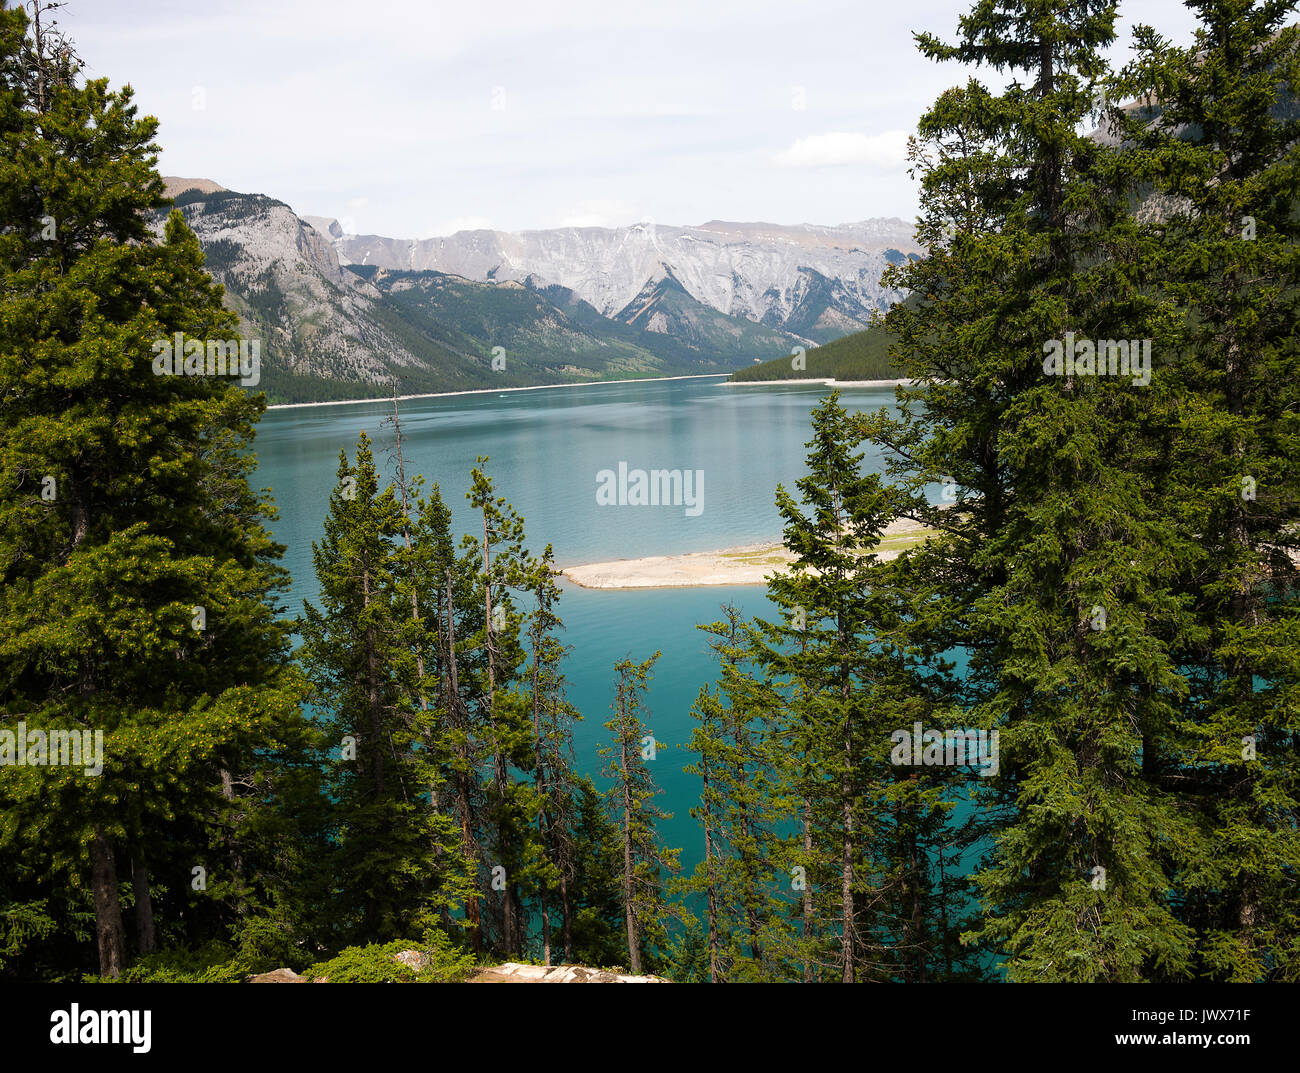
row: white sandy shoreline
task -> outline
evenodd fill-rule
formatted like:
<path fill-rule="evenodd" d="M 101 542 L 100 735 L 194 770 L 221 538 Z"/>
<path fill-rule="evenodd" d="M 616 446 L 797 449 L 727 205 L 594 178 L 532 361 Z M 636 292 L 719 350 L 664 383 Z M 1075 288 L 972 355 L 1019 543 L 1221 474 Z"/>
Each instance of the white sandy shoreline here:
<path fill-rule="evenodd" d="M 770 575 L 784 571 L 793 558 L 780 542 L 769 541 L 710 551 L 617 560 L 561 567 L 557 573 L 579 587 L 599 589 L 629 589 L 764 585 Z M 880 562 L 896 558 L 900 552 L 925 540 L 930 533 L 927 528 L 909 519 L 898 519 L 884 530 L 876 554 Z"/>
<path fill-rule="evenodd" d="M 804 378 L 796 379 L 727 381 L 722 386 L 735 387 L 793 385 L 819 384 L 844 388 L 870 388 L 909 385 L 915 382 L 910 379 L 893 379 L 840 381 L 833 378 Z"/>
<path fill-rule="evenodd" d="M 732 373 L 716 373 L 610 380 L 597 380 L 568 383 L 494 388 L 469 389 L 457 391 L 397 395 L 397 401 L 546 390 L 596 386 L 608 384 L 630 384 L 730 377 Z M 912 384 L 908 379 L 885 380 L 839 381 L 832 378 L 807 378 L 758 381 L 736 381 L 724 380 L 721 386 L 734 387 L 799 385 L 818 384 L 846 388 L 872 388 Z M 268 405 L 267 410 L 283 410 L 299 408 L 386 403 L 393 401 L 391 396 L 360 399 L 330 400 L 317 402 L 275 404 Z"/>
<path fill-rule="evenodd" d="M 730 373 L 711 374 L 693 374 L 665 377 L 637 378 L 617 380 L 596 380 L 571 383 L 476 389 L 443 392 L 410 394 L 397 396 L 398 402 L 418 399 L 435 398 L 584 387 L 612 384 L 645 383 L 692 379 L 729 377 Z M 268 405 L 267 410 L 278 410 L 310 407 L 389 403 L 393 401 L 392 395 L 378 398 L 335 400 L 316 402 Z"/>

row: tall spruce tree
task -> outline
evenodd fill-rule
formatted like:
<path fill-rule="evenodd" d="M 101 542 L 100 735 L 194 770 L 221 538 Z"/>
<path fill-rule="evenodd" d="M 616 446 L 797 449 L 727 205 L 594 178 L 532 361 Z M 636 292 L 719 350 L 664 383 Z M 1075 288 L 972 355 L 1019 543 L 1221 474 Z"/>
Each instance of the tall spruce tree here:
<path fill-rule="evenodd" d="M 539 905 L 543 964 L 552 963 L 552 906 L 559 909 L 561 942 L 565 960 L 572 958 L 574 839 L 576 777 L 572 767 L 573 746 L 572 737 L 573 725 L 582 716 L 565 698 L 565 678 L 561 664 L 568 650 L 556 634 L 563 626 L 556 608 L 562 591 L 556 581 L 553 549 L 549 544 L 529 572 L 528 585 L 536 603 L 528 618 L 527 639 L 530 652 L 526 686 L 533 727 L 532 783 L 536 801 L 537 843 L 541 854 L 531 871 Z"/>
<path fill-rule="evenodd" d="M 654 800 L 659 793 L 647 760 L 657 754 L 658 745 L 641 717 L 646 714 L 643 698 L 649 684 L 651 670 L 662 653 L 658 652 L 639 664 L 629 658 L 616 662 L 616 696 L 612 706 L 613 718 L 604 724 L 613 735 L 612 743 L 599 749 L 599 755 L 609 761 L 605 772 L 612 781 L 605 798 L 616 828 L 622 861 L 620 899 L 624 917 L 630 972 L 640 974 L 649 953 L 666 946 L 669 909 L 664 896 L 666 875 L 678 869 L 679 851 L 660 847 L 656 830 L 657 821 L 672 817 L 659 808 Z"/>
<path fill-rule="evenodd" d="M 0 748 L 16 748 L 19 721 L 31 732 L 103 733 L 103 773 L 89 776 L 75 766 L 0 766 L 1 842 L 7 862 L 39 845 L 40 872 L 27 873 L 17 899 L 33 920 L 62 903 L 76 919 L 92 907 L 100 973 L 117 977 L 128 959 L 121 886 L 131 883 L 136 950 L 148 953 L 160 933 L 201 942 L 268 899 L 290 862 L 260 857 L 249 842 L 275 795 L 276 758 L 305 744 L 300 681 L 288 662 L 288 627 L 275 618 L 286 577 L 262 523 L 272 512 L 247 486 L 250 441 L 264 401 L 217 377 L 154 375 L 155 343 L 178 332 L 207 344 L 236 340 L 237 318 L 222 307 L 222 292 L 206 275 L 196 239 L 175 212 L 158 241 L 150 226 L 166 203 L 155 166 L 155 120 L 138 117 L 129 90 L 111 91 L 105 79 L 77 83 L 78 63 L 56 38 L 31 39 L 22 11 L 0 10 L 0 426 L 0 614 L 6 640 L 0 653 Z"/>
<path fill-rule="evenodd" d="M 402 669 L 409 668 L 413 625 L 410 601 L 402 582 L 404 545 L 397 542 L 407 523 L 391 485 L 381 492 L 369 438 L 362 432 L 353 464 L 342 454 L 323 539 L 313 549 L 322 606 L 305 605 L 300 658 L 314 686 L 313 702 L 331 747 L 336 850 L 333 858 L 336 942 L 392 941 L 423 930 L 462 898 L 469 883 L 453 818 L 438 810 L 438 784 L 431 785 L 432 762 L 443 753 L 437 727 L 420 702 L 429 682 L 403 683 Z"/>
<path fill-rule="evenodd" d="M 1294 24 L 1295 3 L 1207 0 L 1190 4 L 1201 22 L 1191 47 L 1177 48 L 1148 26 L 1135 29 L 1136 59 L 1117 83 L 1117 96 L 1137 99 L 1127 108 L 1112 107 L 1108 118 L 1143 194 L 1154 208 L 1159 285 L 1187 314 L 1166 371 L 1179 412 L 1176 431 L 1161 459 L 1165 472 L 1162 501 L 1201 553 L 1184 567 L 1181 589 L 1194 608 L 1198 629 L 1178 653 L 1191 687 L 1177 723 L 1176 746 L 1144 766 L 1144 773 L 1196 812 L 1200 836 L 1183 844 L 1176 881 L 1178 916 L 1197 933 L 1194 972 L 1205 978 L 1241 981 L 1300 979 L 1300 907 L 1294 895 L 1300 876 L 1300 752 L 1300 604 L 1297 600 L 1300 535 L 1300 290 L 1300 31 Z"/>
<path fill-rule="evenodd" d="M 482 611 L 480 627 L 469 641 L 481 654 L 475 684 L 479 732 L 490 768 L 485 794 L 488 820 L 491 827 L 489 888 L 496 896 L 486 902 L 499 916 L 497 947 L 508 956 L 523 951 L 527 920 L 520 884 L 530 883 L 538 864 L 537 830 L 534 825 L 538 807 L 534 788 L 512 776 L 512 770 L 528 770 L 535 760 L 532 712 L 527 697 L 518 689 L 521 667 L 526 659 L 520 636 L 522 617 L 515 609 L 510 593 L 527 587 L 531 569 L 523 521 L 504 498 L 497 495 L 483 468 L 489 460 L 481 456 L 471 472 L 471 490 L 465 495 L 476 515 L 476 532 L 463 538 L 466 566 L 477 559 L 475 585 Z"/>
<path fill-rule="evenodd" d="M 890 470 L 912 496 L 908 511 L 942 530 L 928 565 L 928 582 L 949 606 L 949 645 L 966 650 L 972 722 L 1001 728 L 1002 773 L 984 797 L 997 833 L 986 867 L 977 875 L 986 917 L 970 937 L 994 945 L 1013 979 L 1130 981 L 1190 971 L 1192 935 L 1170 906 L 1177 846 L 1195 836 L 1192 824 L 1167 791 L 1142 773 L 1172 746 L 1173 727 L 1188 689 L 1174 654 L 1196 628 L 1177 589 L 1180 572 L 1196 557 L 1195 543 L 1156 493 L 1157 459 L 1169 434 L 1171 385 L 1163 369 L 1184 318 L 1152 278 L 1157 238 L 1131 211 L 1134 180 L 1111 142 L 1081 133 L 1109 74 L 1100 51 L 1114 41 L 1114 3 L 1010 0 L 978 4 L 961 21 L 956 45 L 918 35 L 926 56 L 986 66 L 1015 79 L 998 95 L 974 82 L 944 94 L 922 120 L 912 154 L 922 181 L 924 259 L 887 274 L 915 295 L 884 318 L 900 339 L 896 355 L 916 388 L 900 392 L 902 416 L 864 420 L 863 428 L 891 457 Z M 958 492 L 954 509 L 942 511 L 924 493 L 937 482 Z M 1116 340 L 1139 361 L 1120 371 Z"/>
<path fill-rule="evenodd" d="M 780 854 L 778 829 L 785 818 L 778 809 L 778 780 L 784 768 L 783 756 L 770 753 L 774 741 L 764 731 L 782 706 L 782 697 L 757 666 L 748 625 L 735 605 L 723 605 L 724 619 L 700 628 L 710 634 L 720 673 L 716 685 L 703 687 L 691 711 L 698 722 L 687 745 L 698 758 L 684 770 L 701 778 L 700 805 L 691 812 L 701 825 L 705 853 L 694 874 L 674 886 L 683 893 L 705 895 L 707 971 L 710 982 L 778 980 L 788 978 L 789 963 L 776 952 L 787 948 L 789 899 L 780 893 L 788 877 L 774 875 L 774 859 Z"/>
<path fill-rule="evenodd" d="M 933 870 L 933 858 L 945 843 L 960 837 L 949 817 L 959 797 L 960 771 L 924 779 L 892 763 L 891 744 L 897 731 L 960 719 L 953 701 L 954 685 L 934 639 L 935 609 L 893 565 L 877 561 L 876 549 L 897 508 L 894 495 L 875 474 L 863 474 L 858 426 L 833 391 L 813 412 L 806 475 L 798 481 L 801 503 L 779 486 L 776 503 L 785 521 L 785 544 L 795 557 L 790 570 L 769 580 L 769 596 L 787 615 L 783 623 L 760 622 L 753 639 L 753 654 L 785 687 L 790 699 L 769 717 L 764 754 L 780 764 L 778 799 L 797 829 L 777 855 L 794 870 L 804 896 L 797 910 L 799 934 L 778 933 L 790 963 L 803 965 L 804 978 L 923 980 L 966 972 L 965 959 L 949 957 L 960 916 L 945 923 L 948 908 L 958 909 L 960 893 Z"/>

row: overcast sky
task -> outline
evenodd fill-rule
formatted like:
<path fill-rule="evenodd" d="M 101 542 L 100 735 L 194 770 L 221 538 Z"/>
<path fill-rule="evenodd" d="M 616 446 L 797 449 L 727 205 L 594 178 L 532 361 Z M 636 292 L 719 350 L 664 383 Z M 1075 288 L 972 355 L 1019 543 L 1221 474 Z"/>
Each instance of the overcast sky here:
<path fill-rule="evenodd" d="M 902 162 L 906 136 L 935 95 L 969 75 L 957 65 L 928 63 L 916 50 L 910 32 L 929 29 L 951 39 L 969 0 L 635 0 L 203 0 L 68 0 L 59 22 L 86 62 L 88 75 L 134 86 L 141 111 L 159 117 L 162 173 L 210 178 L 230 188 L 275 196 L 302 214 L 336 216 L 353 232 L 420 238 L 476 226 L 513 230 L 571 225 L 698 224 L 710 219 L 831 224 L 883 216 L 915 217 L 917 194 Z M 1128 0 L 1117 59 L 1123 61 L 1132 20 L 1147 21 L 1182 44 L 1195 22 L 1179 0 Z"/>

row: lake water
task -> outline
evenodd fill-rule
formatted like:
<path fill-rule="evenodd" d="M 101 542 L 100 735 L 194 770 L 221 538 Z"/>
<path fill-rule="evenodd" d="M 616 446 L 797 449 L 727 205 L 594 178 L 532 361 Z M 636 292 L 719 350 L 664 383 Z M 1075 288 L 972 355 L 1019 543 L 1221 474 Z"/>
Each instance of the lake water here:
<path fill-rule="evenodd" d="M 407 474 L 420 473 L 443 488 L 457 536 L 473 523 L 466 499 L 470 467 L 484 454 L 497 491 L 522 515 L 534 555 L 550 542 L 560 565 L 713 549 L 781 537 L 781 522 L 773 501 L 778 482 L 790 490 L 803 474 L 810 413 L 827 391 L 822 385 L 727 386 L 711 378 L 598 385 L 405 401 L 401 410 Z M 589 590 L 567 584 L 559 609 L 572 650 L 567 667 L 570 700 L 585 716 L 574 737 L 577 767 L 594 775 L 613 696 L 613 663 L 627 655 L 640 660 L 661 649 L 648 699 L 650 727 L 660 745 L 654 771 L 663 792 L 659 804 L 675 816 L 660 828 L 665 843 L 682 848 L 682 864 L 689 871 L 702 856 L 702 835 L 686 811 L 698 801 L 698 780 L 680 770 L 691 759 L 684 746 L 694 725 L 688 711 L 700 688 L 716 676 L 706 637 L 695 625 L 719 619 L 722 603 L 735 603 L 748 615 L 774 615 L 762 586 L 642 590 Z M 372 438 L 377 464 L 389 470 L 391 402 L 269 410 L 259 427 L 255 448 L 259 461 L 253 487 L 269 487 L 281 514 L 271 531 L 287 548 L 283 562 L 292 573 L 291 614 L 317 595 L 310 545 L 321 536 L 341 449 L 351 454 L 362 429 Z M 603 506 L 596 503 L 597 474 L 624 461 L 628 468 L 703 471 L 703 510 L 691 517 L 682 506 Z M 851 410 L 894 409 L 893 388 L 841 390 L 841 402 Z M 880 458 L 867 454 L 866 467 L 880 469 Z"/>

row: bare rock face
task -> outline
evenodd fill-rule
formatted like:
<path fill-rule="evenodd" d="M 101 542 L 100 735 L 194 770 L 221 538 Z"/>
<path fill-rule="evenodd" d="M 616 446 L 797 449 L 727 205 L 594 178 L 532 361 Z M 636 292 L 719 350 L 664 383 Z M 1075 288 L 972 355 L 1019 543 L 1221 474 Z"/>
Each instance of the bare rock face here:
<path fill-rule="evenodd" d="M 480 281 L 528 280 L 567 287 L 608 317 L 617 317 L 667 271 L 692 298 L 715 311 L 803 335 L 834 337 L 865 326 L 872 312 L 902 298 L 898 292 L 881 286 L 880 277 L 887 265 L 919 250 L 910 225 L 899 219 L 874 219 L 835 226 L 781 225 L 711 221 L 698 227 L 657 226 L 651 222 L 620 228 L 568 228 L 510 233 L 482 230 L 420 240 L 346 234 L 333 240 L 341 261 L 408 270 L 434 270 Z"/>
<path fill-rule="evenodd" d="M 666 979 L 650 975 L 636 976 L 621 974 L 572 965 L 552 966 L 548 967 L 515 963 L 506 963 L 499 966 L 482 969 L 466 982 L 473 983 L 669 983 Z"/>
<path fill-rule="evenodd" d="M 191 198 L 180 208 L 207 255 L 207 269 L 227 288 L 227 302 L 240 314 L 243 334 L 260 340 L 265 367 L 297 375 L 326 379 L 379 383 L 388 379 L 392 366 L 430 368 L 430 357 L 416 353 L 396 336 L 378 308 L 384 298 L 374 286 L 341 266 L 331 237 L 297 217 L 288 205 L 261 195 L 228 192 L 219 187 L 211 193 L 191 180 L 175 180 L 175 184 L 187 184 Z M 160 214 L 152 226 L 161 237 L 167 217 Z"/>
<path fill-rule="evenodd" d="M 393 955 L 394 960 L 402 964 L 417 974 L 422 971 L 428 966 L 430 959 L 426 953 L 416 950 L 406 950 Z"/>
<path fill-rule="evenodd" d="M 208 194 L 225 191 L 224 187 L 212 180 L 200 178 L 186 178 L 170 176 L 163 176 L 164 191 L 166 198 L 174 198 L 190 190 L 196 190 L 204 194 Z"/>
<path fill-rule="evenodd" d="M 245 983 L 305 983 L 309 982 L 306 977 L 300 975 L 288 968 L 280 968 L 265 973 L 249 975 L 246 979 Z"/>

